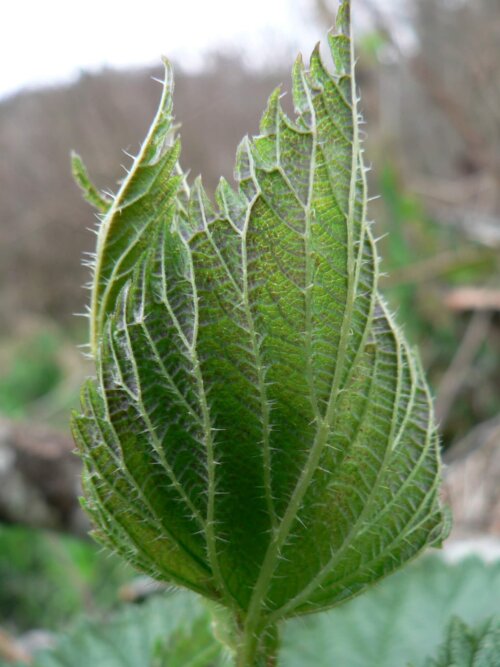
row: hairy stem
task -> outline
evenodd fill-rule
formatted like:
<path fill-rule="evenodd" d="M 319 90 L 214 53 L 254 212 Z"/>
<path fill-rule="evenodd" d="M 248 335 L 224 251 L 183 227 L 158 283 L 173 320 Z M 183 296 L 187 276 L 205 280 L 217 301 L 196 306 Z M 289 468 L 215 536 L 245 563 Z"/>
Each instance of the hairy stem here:
<path fill-rule="evenodd" d="M 279 628 L 276 625 L 265 628 L 262 632 L 249 634 L 243 630 L 237 646 L 236 655 L 235 667 L 276 667 L 278 663 L 278 656 L 280 644 Z"/>

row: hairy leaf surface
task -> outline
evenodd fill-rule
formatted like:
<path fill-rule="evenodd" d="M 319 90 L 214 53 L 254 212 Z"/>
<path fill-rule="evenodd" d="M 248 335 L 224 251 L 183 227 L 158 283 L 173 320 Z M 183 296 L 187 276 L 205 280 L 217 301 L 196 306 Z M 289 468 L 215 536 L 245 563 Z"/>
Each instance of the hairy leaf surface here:
<path fill-rule="evenodd" d="M 271 96 L 257 137 L 244 139 L 237 152 L 236 189 L 222 179 L 212 204 L 198 178 L 189 193 L 178 165 L 178 143 L 172 144 L 171 77 L 168 67 L 162 106 L 144 146 L 104 220 L 98 239 L 92 317 L 97 376 L 83 391 L 83 414 L 74 418 L 74 431 L 85 465 L 86 506 L 96 525 L 96 537 L 151 575 L 198 591 L 233 609 L 253 633 L 284 618 L 330 608 L 354 596 L 443 538 L 446 527 L 438 496 L 440 478 L 439 447 L 429 392 L 419 364 L 401 335 L 377 289 L 377 256 L 366 214 L 367 192 L 360 140 L 349 2 L 343 1 L 329 44 L 334 66 L 330 72 L 316 48 L 307 69 L 299 57 L 292 72 L 295 119 L 288 118 L 281 107 L 279 88 Z"/>
<path fill-rule="evenodd" d="M 173 73 L 169 62 L 164 59 L 165 75 L 162 97 L 157 114 L 141 149 L 113 201 L 109 201 L 107 197 L 102 197 L 90 181 L 83 163 L 78 155 L 72 155 L 73 174 L 86 199 L 103 214 L 102 223 L 99 230 L 96 255 L 94 263 L 91 310 L 91 350 L 95 354 L 107 315 L 115 308 L 119 292 L 131 277 L 135 266 L 143 254 L 153 243 L 158 228 L 170 223 L 173 219 L 175 204 L 183 178 L 177 164 L 181 146 L 175 139 L 172 112 Z"/>

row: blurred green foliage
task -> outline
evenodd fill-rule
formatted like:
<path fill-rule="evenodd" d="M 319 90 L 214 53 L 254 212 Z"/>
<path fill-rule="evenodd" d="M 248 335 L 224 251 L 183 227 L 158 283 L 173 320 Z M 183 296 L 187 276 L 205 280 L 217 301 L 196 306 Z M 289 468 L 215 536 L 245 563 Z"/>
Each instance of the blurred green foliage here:
<path fill-rule="evenodd" d="M 444 304 L 445 296 L 451 289 L 470 286 L 479 287 L 499 285 L 500 259 L 497 249 L 482 245 L 466 237 L 455 226 L 446 224 L 428 215 L 419 197 L 406 191 L 392 165 L 387 163 L 380 173 L 378 188 L 382 196 L 377 212 L 377 228 L 381 236 L 380 245 L 383 275 L 381 285 L 409 338 L 420 350 L 432 388 L 438 393 L 441 380 L 452 364 L 474 315 L 470 312 L 455 312 Z M 465 384 L 460 390 L 442 427 L 444 446 L 448 447 L 468 433 L 474 426 L 495 416 L 500 412 L 500 330 L 493 316 L 487 333 L 474 355 L 473 364 Z"/>
<path fill-rule="evenodd" d="M 500 581 L 500 563 L 486 564 L 476 559 L 469 559 L 453 565 L 445 563 L 440 557 L 426 556 L 369 590 L 366 594 L 324 614 L 315 614 L 288 622 L 284 627 L 282 667 L 330 667 L 335 664 L 344 667 L 401 667 L 410 663 L 416 667 L 424 667 L 428 656 L 434 655 L 441 644 L 452 616 L 459 615 L 468 624 L 477 624 L 500 611 L 497 592 Z M 39 654 L 34 661 L 34 667 L 187 667 L 222 667 L 229 664 L 213 636 L 207 607 L 197 595 L 186 592 L 155 596 L 140 606 L 125 606 L 105 622 L 93 620 L 82 620 L 49 651 Z"/>
<path fill-rule="evenodd" d="M 13 418 L 22 417 L 30 404 L 53 390 L 62 379 L 63 373 L 58 357 L 58 353 L 61 342 L 59 336 L 49 331 L 37 331 L 16 344 L 10 343 L 12 353 L 0 377 L 0 413 Z"/>
<path fill-rule="evenodd" d="M 34 320 L 0 337 L 0 416 L 9 419 L 21 419 L 50 424 L 67 432 L 68 426 L 68 416 L 71 410 L 79 404 L 79 388 L 88 371 L 85 358 L 78 348 L 79 341 L 84 339 L 81 330 L 63 330 L 53 322 L 42 320 Z"/>
<path fill-rule="evenodd" d="M 0 525 L 0 625 L 19 632 L 35 627 L 60 630 L 81 613 L 111 609 L 116 603 L 119 586 L 131 579 L 132 571 L 116 557 L 106 554 L 94 543 L 35 530 Z"/>
<path fill-rule="evenodd" d="M 457 617 L 453 618 L 448 629 L 445 641 L 440 648 L 437 659 L 429 659 L 425 667 L 493 667 L 499 663 L 500 659 L 500 615 L 481 623 L 478 627 L 470 628 Z"/>

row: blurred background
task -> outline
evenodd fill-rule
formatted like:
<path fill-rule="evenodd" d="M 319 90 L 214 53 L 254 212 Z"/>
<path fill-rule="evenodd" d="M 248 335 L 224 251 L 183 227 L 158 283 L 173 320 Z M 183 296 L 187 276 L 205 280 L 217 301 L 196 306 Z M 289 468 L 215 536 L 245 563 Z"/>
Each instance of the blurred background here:
<path fill-rule="evenodd" d="M 231 178 L 236 147 L 244 133 L 255 133 L 268 96 L 278 83 L 289 84 L 289 69 L 298 49 L 307 54 L 332 24 L 337 0 L 257 0 L 242 4 L 229 0 L 166 2 L 145 0 L 130 10 L 121 3 L 89 1 L 80 9 L 55 0 L 35 4 L 34 0 L 4 8 L 0 80 L 0 658 L 26 656 L 38 642 L 50 641 L 50 633 L 33 633 L 33 629 L 58 630 L 80 613 L 113 608 L 121 596 L 138 596 L 132 572 L 112 558 L 103 556 L 85 537 L 88 528 L 78 506 L 78 464 L 68 432 L 69 410 L 77 405 L 81 379 L 93 372 L 77 347 L 87 340 L 86 321 L 75 314 L 84 312 L 89 295 L 81 286 L 90 279 L 81 259 L 94 248 L 96 219 L 71 179 L 69 157 L 71 148 L 82 154 L 96 185 L 113 192 L 151 122 L 160 96 L 161 54 L 173 59 L 176 73 L 175 114 L 182 127 L 182 165 L 194 176 L 201 173 L 210 191 L 221 174 Z M 412 343 L 419 348 L 434 392 L 446 463 L 446 493 L 456 518 L 451 544 L 471 544 L 491 555 L 500 536 L 500 4 L 495 0 L 357 0 L 353 3 L 357 36 L 358 78 L 366 124 L 366 159 L 374 166 L 370 174 L 371 195 L 381 195 L 370 207 L 383 259 L 382 287 Z"/>

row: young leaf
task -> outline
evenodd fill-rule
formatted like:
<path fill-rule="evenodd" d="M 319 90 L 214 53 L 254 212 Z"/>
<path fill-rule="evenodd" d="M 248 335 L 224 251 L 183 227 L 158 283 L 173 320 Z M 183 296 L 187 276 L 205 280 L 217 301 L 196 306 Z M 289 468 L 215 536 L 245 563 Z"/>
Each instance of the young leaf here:
<path fill-rule="evenodd" d="M 144 148 L 100 231 L 92 315 L 98 379 L 84 389 L 84 415 L 75 417 L 74 431 L 85 465 L 86 506 L 97 526 L 96 536 L 148 574 L 198 591 L 233 610 L 242 633 L 239 665 L 253 664 L 259 652 L 269 653 L 275 643 L 275 625 L 283 619 L 336 606 L 401 566 L 429 545 L 440 543 L 447 529 L 438 497 L 440 477 L 439 446 L 429 392 L 419 364 L 397 329 L 377 289 L 377 256 L 366 215 L 367 193 L 360 139 L 349 2 L 343 1 L 329 43 L 335 70 L 330 73 L 316 48 L 307 69 L 299 57 L 292 72 L 296 119 L 288 118 L 281 107 L 279 90 L 272 93 L 258 136 L 240 143 L 236 168 L 237 190 L 221 180 L 213 206 L 198 179 L 190 192 L 180 192 L 182 177 L 176 174 L 177 149 L 159 150 L 172 117 L 161 110 Z"/>
<path fill-rule="evenodd" d="M 90 180 L 87 169 L 84 164 L 81 158 L 77 153 L 73 152 L 71 156 L 72 173 L 75 181 L 82 191 L 83 197 L 101 213 L 107 213 L 112 203 L 110 198 L 101 194 Z"/>
<path fill-rule="evenodd" d="M 177 163 L 180 150 L 179 142 L 175 140 L 172 113 L 173 76 L 170 63 L 165 59 L 165 77 L 161 102 L 155 119 L 141 148 L 111 205 L 107 207 L 99 232 L 93 279 L 91 311 L 91 350 L 95 353 L 107 314 L 115 308 L 118 295 L 121 289 L 131 277 L 134 267 L 143 253 L 151 244 L 158 227 L 170 223 L 173 216 L 174 201 L 183 182 Z M 82 162 L 77 157 L 72 160 L 75 178 L 93 204 L 96 203 L 95 189 L 90 183 Z M 105 205 L 97 202 L 102 210 Z"/>

